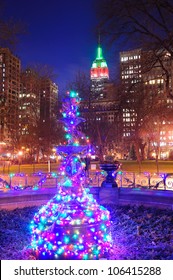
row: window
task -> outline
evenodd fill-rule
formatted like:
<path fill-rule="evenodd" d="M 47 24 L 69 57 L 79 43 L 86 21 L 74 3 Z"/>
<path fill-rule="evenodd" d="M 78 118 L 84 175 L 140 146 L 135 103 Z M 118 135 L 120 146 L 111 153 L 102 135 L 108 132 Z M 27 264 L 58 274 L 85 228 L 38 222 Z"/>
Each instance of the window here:
<path fill-rule="evenodd" d="M 128 59 L 127 55 L 126 57 L 121 57 L 121 61 L 127 61 Z"/>

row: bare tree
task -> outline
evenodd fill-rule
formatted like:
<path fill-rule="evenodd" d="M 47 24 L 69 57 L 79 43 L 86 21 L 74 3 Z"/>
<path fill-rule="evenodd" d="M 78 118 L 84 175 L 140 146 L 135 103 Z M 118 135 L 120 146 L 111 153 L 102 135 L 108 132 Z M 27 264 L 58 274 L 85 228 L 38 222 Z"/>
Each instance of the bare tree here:
<path fill-rule="evenodd" d="M 15 21 L 11 19 L 7 21 L 6 22 L 0 19 L 0 47 L 7 47 L 11 49 L 14 49 L 16 46 L 18 42 L 18 36 L 25 32 L 24 26 L 22 23 L 16 22 Z"/>
<path fill-rule="evenodd" d="M 5 1 L 1 0 L 0 3 L 0 47 L 4 47 L 3 48 L 7 47 L 11 49 L 14 49 L 16 46 L 18 42 L 19 35 L 27 33 L 26 32 L 26 27 L 24 23 L 16 20 L 12 18 L 8 19 L 5 19 L 3 16 L 3 12 L 5 8 Z"/>
<path fill-rule="evenodd" d="M 39 80 L 42 79 L 49 79 L 54 82 L 55 81 L 57 77 L 57 73 L 55 71 L 54 67 L 50 66 L 52 65 L 37 63 L 30 63 L 26 68 L 26 69 L 30 69 L 31 71 L 33 76 Z"/>
<path fill-rule="evenodd" d="M 22 145 L 27 146 L 30 150 L 31 156 L 36 155 L 37 161 L 41 151 L 42 155 L 49 154 L 53 144 L 54 146 L 60 141 L 62 137 L 61 129 L 57 121 L 58 109 L 58 96 L 54 96 L 55 93 L 52 92 L 53 80 L 56 76 L 52 67 L 47 65 L 35 64 L 26 69 L 23 73 L 22 77 L 23 91 L 23 97 L 20 98 L 21 116 L 20 122 L 21 126 L 26 133 L 21 134 L 21 141 Z M 44 115 L 44 121 L 42 116 L 41 118 L 41 110 Z M 55 103 L 50 104 L 53 97 Z M 50 98 L 49 94 L 53 94 Z M 24 109 L 22 114 L 22 108 Z"/>
<path fill-rule="evenodd" d="M 130 122 L 126 123 L 126 126 L 128 123 L 130 133 L 129 136 L 124 138 L 125 144 L 129 146 L 128 149 L 130 149 L 130 146 L 134 145 L 135 150 L 140 171 L 141 169 L 141 160 L 145 159 L 145 150 L 149 142 L 157 142 L 156 141 L 156 136 L 154 141 L 154 135 L 158 135 L 162 126 L 162 122 L 168 120 L 168 111 L 171 117 L 171 108 L 168 110 L 168 106 L 167 99 L 164 99 L 161 93 L 162 93 L 158 84 L 158 88 L 156 85 L 152 86 L 148 84 L 146 85 L 144 81 L 142 81 L 137 84 L 132 84 L 128 86 L 125 91 L 122 85 L 122 91 L 119 97 L 120 102 L 119 105 L 119 112 L 122 120 L 126 114 L 128 114 Z M 151 136 L 150 128 L 153 129 L 154 134 Z M 157 117 L 157 122 L 155 121 Z M 135 87 L 135 90 L 132 89 Z"/>
<path fill-rule="evenodd" d="M 140 0 L 142 1 L 134 0 L 122 0 L 100 0 L 98 7 L 98 14 L 100 23 L 99 25 L 105 37 L 109 42 L 113 43 L 120 38 L 127 43 L 128 39 L 128 46 L 135 47 L 141 47 L 146 50 L 153 50 L 153 57 L 152 61 L 153 67 L 159 61 L 165 72 L 166 82 L 166 87 L 167 95 L 172 97 L 172 94 L 170 90 L 169 85 L 170 74 L 161 62 L 166 51 L 170 55 L 170 59 L 173 60 L 173 32 L 172 28 L 173 24 L 173 2 L 170 0 Z"/>
<path fill-rule="evenodd" d="M 80 95 L 80 98 L 83 100 L 89 100 L 90 96 L 90 79 L 89 75 L 84 72 L 83 72 L 79 70 L 76 74 L 74 81 L 69 82 L 67 86 L 68 90 L 73 90 L 77 91 Z"/>

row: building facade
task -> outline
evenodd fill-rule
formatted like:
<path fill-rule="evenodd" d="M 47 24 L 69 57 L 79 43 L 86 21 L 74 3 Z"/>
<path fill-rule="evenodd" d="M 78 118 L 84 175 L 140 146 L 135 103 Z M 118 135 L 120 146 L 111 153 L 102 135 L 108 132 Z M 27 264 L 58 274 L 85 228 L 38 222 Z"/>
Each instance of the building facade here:
<path fill-rule="evenodd" d="M 38 137 L 43 137 L 49 133 L 50 124 L 52 119 L 58 119 L 56 114 L 55 109 L 58 103 L 58 88 L 56 84 L 49 79 L 45 77 L 40 77 L 37 73 L 30 69 L 26 69 L 21 76 L 21 86 L 19 114 L 19 119 L 20 135 L 23 136 L 25 135 L 34 134 L 34 130 L 36 130 L 35 133 L 39 133 Z"/>
<path fill-rule="evenodd" d="M 41 131 L 41 136 L 45 136 L 48 132 L 50 129 L 51 120 L 56 120 L 57 118 L 57 113 L 56 109 L 58 105 L 58 86 L 53 82 L 49 79 L 42 79 L 40 85 L 40 124 L 42 128 Z"/>
<path fill-rule="evenodd" d="M 79 108 L 82 115 L 85 119 L 85 121 L 82 128 L 89 137 L 96 149 L 96 153 L 102 158 L 108 154 L 115 155 L 115 150 L 120 137 L 118 127 L 118 120 L 117 122 L 118 114 L 118 102 L 116 97 L 114 84 L 109 82 L 109 71 L 106 60 L 103 57 L 101 45 L 99 43 L 97 50 L 97 54 L 96 58 L 93 62 L 90 72 L 90 78 L 91 88 L 89 93 L 89 97 L 87 101 L 82 101 Z"/>
<path fill-rule="evenodd" d="M 20 90 L 20 79 L 21 63 L 19 59 L 11 53 L 9 49 L 5 48 L 0 48 L 0 136 L 1 140 L 8 141 L 17 137 L 18 128 L 19 103 L 18 105 Z"/>
<path fill-rule="evenodd" d="M 80 106 L 80 111 L 85 120 L 83 124 L 82 130 L 89 136 L 91 141 L 96 148 L 96 152 L 100 157 L 105 156 L 111 153 L 112 156 L 116 156 L 120 139 L 121 138 L 120 131 L 118 128 L 118 104 L 117 100 L 108 100 L 104 100 L 92 101 L 90 104 L 85 101 L 81 101 Z"/>
<path fill-rule="evenodd" d="M 108 83 L 109 79 L 109 72 L 106 60 L 104 59 L 102 49 L 100 43 L 97 48 L 97 52 L 96 59 L 93 61 L 92 66 L 90 72 L 91 87 L 91 91 L 90 96 L 91 94 L 91 100 L 97 100 L 106 98 L 106 94 L 105 85 Z"/>
<path fill-rule="evenodd" d="M 142 81 L 142 50 L 140 49 L 135 49 L 135 50 L 123 52 L 120 53 L 120 63 L 121 75 L 122 93 L 126 96 L 132 96 L 137 94 L 141 85 Z M 126 140 L 127 142 L 128 138 L 132 137 L 135 131 L 135 127 L 137 116 L 136 112 L 133 107 L 130 103 L 130 99 L 129 101 L 129 106 L 125 106 L 123 109 L 122 115 L 123 137 L 127 139 Z"/>
<path fill-rule="evenodd" d="M 152 51 L 144 51 L 140 49 L 133 50 L 120 53 L 122 94 L 127 97 L 126 104 L 123 109 L 122 114 L 123 136 L 125 143 L 130 143 L 135 136 L 137 131 L 141 131 L 145 129 L 145 134 L 143 131 L 144 141 L 150 141 L 150 152 L 146 153 L 154 156 L 159 154 L 159 158 L 168 158 L 173 145 L 172 137 L 173 131 L 173 123 L 170 117 L 168 118 L 170 111 L 173 107 L 173 100 L 167 96 L 165 87 L 166 83 L 165 74 L 169 72 L 169 85 L 170 91 L 172 91 L 173 71 L 172 62 L 169 55 L 164 51 L 160 61 L 159 60 Z M 152 114 L 153 109 L 156 113 Z M 164 114 L 160 114 L 162 110 Z M 164 112 L 168 112 L 167 116 Z M 152 121 L 152 125 L 150 129 L 150 125 Z"/>

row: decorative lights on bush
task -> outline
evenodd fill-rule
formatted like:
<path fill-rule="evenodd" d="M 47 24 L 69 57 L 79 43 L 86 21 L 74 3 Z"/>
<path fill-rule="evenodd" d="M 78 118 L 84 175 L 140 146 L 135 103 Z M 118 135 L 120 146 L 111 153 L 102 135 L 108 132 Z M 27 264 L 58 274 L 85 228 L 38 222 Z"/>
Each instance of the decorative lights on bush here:
<path fill-rule="evenodd" d="M 84 120 L 79 115 L 77 108 L 80 100 L 76 92 L 71 91 L 64 100 L 62 113 L 65 133 L 65 137 L 67 145 L 57 147 L 57 152 L 63 157 L 63 161 L 60 170 L 62 178 L 58 185 L 58 193 L 44 206 L 35 215 L 31 224 L 32 238 L 31 244 L 37 259 L 98 259 L 111 249 L 111 237 L 109 232 L 110 226 L 110 217 L 109 213 L 104 207 L 100 206 L 86 188 L 84 188 L 85 184 L 84 164 L 81 159 L 90 152 L 88 140 L 82 132 L 77 129 L 77 125 Z"/>

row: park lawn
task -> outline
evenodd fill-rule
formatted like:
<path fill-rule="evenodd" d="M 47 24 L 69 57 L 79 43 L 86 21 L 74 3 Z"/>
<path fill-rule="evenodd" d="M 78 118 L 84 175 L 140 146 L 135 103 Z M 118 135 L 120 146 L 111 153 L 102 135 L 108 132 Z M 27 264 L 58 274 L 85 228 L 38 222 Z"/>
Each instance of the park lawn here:
<path fill-rule="evenodd" d="M 42 164 L 28 164 L 14 165 L 10 165 L 0 166 L 0 173 L 8 174 L 11 173 L 23 173 L 28 174 L 41 172 L 46 173 L 48 172 L 48 164 L 44 163 Z M 51 163 L 51 172 L 59 170 L 58 169 L 59 163 Z"/>
<path fill-rule="evenodd" d="M 134 161 L 120 160 L 121 165 L 120 169 L 123 171 L 134 172 L 140 172 L 139 165 L 137 162 L 138 161 Z M 145 160 L 147 161 L 142 161 L 141 166 L 141 172 L 145 172 L 156 173 L 157 171 L 157 169 L 156 162 L 152 160 Z M 173 161 L 159 161 L 158 165 L 159 167 L 159 173 L 165 172 L 166 173 L 173 173 Z"/>
<path fill-rule="evenodd" d="M 0 166 L 0 173 L 6 173 L 4 174 L 15 173 L 24 173 L 29 174 L 33 173 L 42 172 L 47 173 L 48 171 L 48 164 L 44 163 L 46 164 L 30 164 L 12 165 Z M 140 172 L 139 167 L 137 161 L 121 160 L 119 161 L 121 165 L 119 170 L 130 172 Z M 141 163 L 141 172 L 144 172 L 157 173 L 157 171 L 156 162 L 152 160 L 148 161 L 146 160 Z M 159 172 L 162 173 L 162 172 L 169 173 L 173 173 L 173 161 L 159 161 Z M 51 163 L 51 172 L 57 172 L 58 170 L 59 164 L 57 163 Z M 100 170 L 99 167 L 99 163 L 97 162 L 98 163 L 91 163 L 91 165 L 93 164 L 96 166 L 96 170 Z"/>

